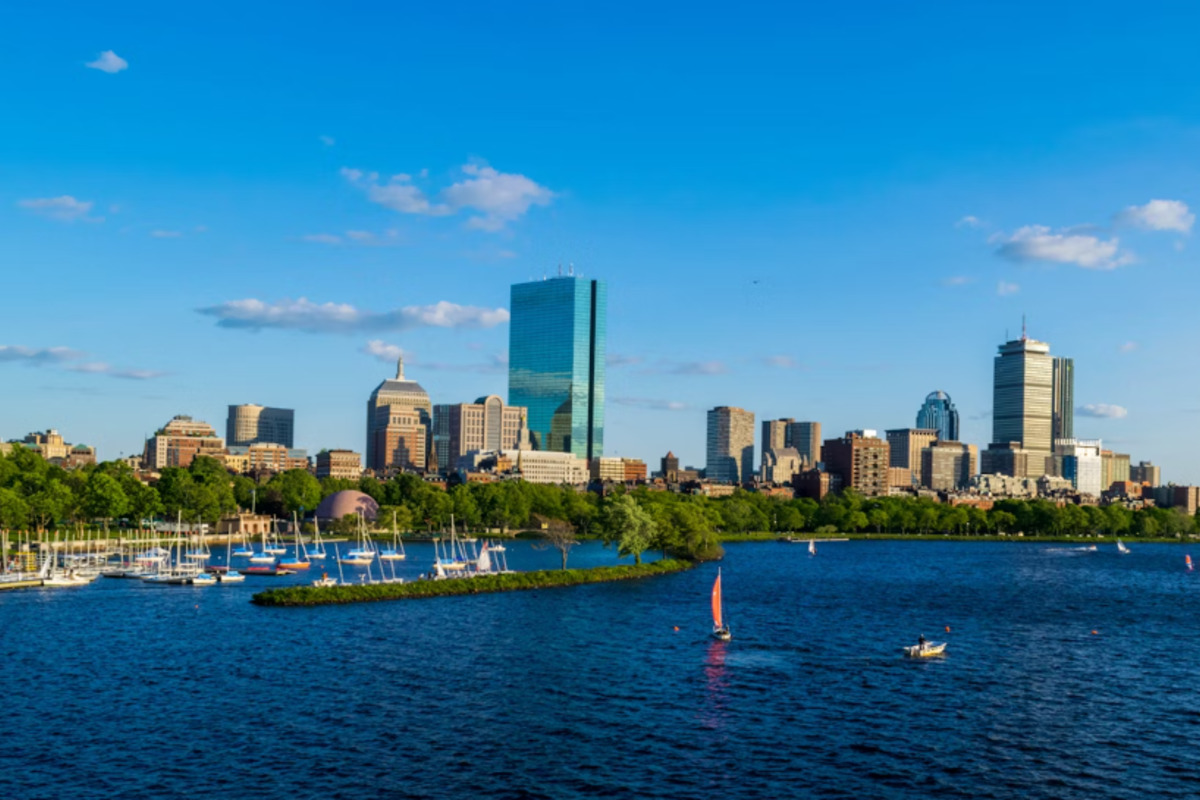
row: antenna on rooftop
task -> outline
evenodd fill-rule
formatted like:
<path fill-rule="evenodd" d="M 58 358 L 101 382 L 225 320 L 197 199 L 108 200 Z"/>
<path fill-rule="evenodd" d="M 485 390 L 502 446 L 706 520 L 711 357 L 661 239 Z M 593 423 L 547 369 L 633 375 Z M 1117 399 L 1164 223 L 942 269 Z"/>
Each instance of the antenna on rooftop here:
<path fill-rule="evenodd" d="M 569 274 L 570 276 L 574 276 L 574 267 L 572 262 L 570 265 L 569 263 Z"/>
<path fill-rule="evenodd" d="M 562 277 L 563 273 L 562 270 L 562 266 L 561 261 L 558 265 L 558 277 Z"/>
<path fill-rule="evenodd" d="M 1026 317 L 1023 312 L 1022 319 L 1022 341 L 1028 340 L 1027 339 Z"/>

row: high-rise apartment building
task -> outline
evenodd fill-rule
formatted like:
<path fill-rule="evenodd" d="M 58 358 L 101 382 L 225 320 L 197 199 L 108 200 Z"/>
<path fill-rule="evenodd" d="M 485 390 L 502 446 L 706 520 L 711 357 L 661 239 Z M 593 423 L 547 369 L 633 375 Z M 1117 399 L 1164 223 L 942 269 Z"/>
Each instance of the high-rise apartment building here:
<path fill-rule="evenodd" d="M 527 422 L 534 449 L 570 453 L 586 459 L 603 456 L 607 290 L 604 282 L 563 275 L 548 279 L 511 286 L 508 401 L 511 406 L 528 408 Z"/>
<path fill-rule="evenodd" d="M 372 393 L 367 404 L 367 438 L 366 443 L 367 467 L 381 474 L 390 469 L 425 471 L 430 466 L 429 459 L 432 424 L 432 407 L 428 394 L 417 382 L 405 379 L 402 358 L 398 360 L 396 378 L 383 381 Z"/>
<path fill-rule="evenodd" d="M 474 404 L 439 404 L 433 408 L 434 432 L 433 438 L 438 470 L 444 472 L 454 470 L 460 457 L 473 450 L 488 451 L 529 449 L 528 432 L 526 421 L 527 410 L 523 407 L 507 406 L 499 396 L 491 395 L 477 399 Z"/>
<path fill-rule="evenodd" d="M 1145 484 L 1153 487 L 1161 486 L 1161 468 L 1152 464 L 1151 462 L 1143 461 L 1130 467 L 1130 480 L 1136 483 Z"/>
<path fill-rule="evenodd" d="M 843 488 L 852 489 L 866 496 L 879 496 L 888 494 L 890 460 L 888 443 L 876 436 L 874 431 L 850 431 L 842 438 L 823 441 L 822 451 L 826 472 L 839 476 Z"/>
<path fill-rule="evenodd" d="M 921 476 L 923 486 L 936 491 L 953 491 L 966 488 L 975 474 L 978 454 L 975 446 L 954 441 L 937 440 L 921 451 Z"/>
<path fill-rule="evenodd" d="M 1103 483 L 1102 470 L 1102 446 L 1100 440 L 1059 439 L 1055 443 L 1055 460 L 1061 462 L 1061 477 L 1068 479 L 1079 493 L 1098 497 L 1109 487 Z"/>
<path fill-rule="evenodd" d="M 928 394 L 916 417 L 916 428 L 924 430 L 932 429 L 937 431 L 939 439 L 946 441 L 957 441 L 959 434 L 959 414 L 948 394 L 939 390 Z"/>
<path fill-rule="evenodd" d="M 1115 482 L 1125 482 L 1130 480 L 1131 474 L 1130 458 L 1129 454 L 1116 453 L 1109 450 L 1101 450 L 1101 475 L 1102 491 L 1106 490 Z"/>
<path fill-rule="evenodd" d="M 268 407 L 253 404 L 229 405 L 226 428 L 226 444 L 231 447 L 239 447 L 266 443 L 277 444 L 289 449 L 294 447 L 294 410 Z"/>
<path fill-rule="evenodd" d="M 788 445 L 796 449 L 807 466 L 811 468 L 816 466 L 822 459 L 821 440 L 821 426 L 819 422 L 802 421 L 789 424 L 789 437 Z"/>
<path fill-rule="evenodd" d="M 744 483 L 751 479 L 754 466 L 754 414 L 737 407 L 718 407 L 707 411 L 707 442 L 706 479 L 724 483 Z"/>
<path fill-rule="evenodd" d="M 1049 344 L 1030 339 L 1023 335 L 1020 339 L 1001 344 L 994 363 L 993 424 L 992 442 L 996 444 L 1015 442 L 1028 454 L 1030 478 L 1046 473 L 1046 461 L 1052 457 L 1052 416 L 1053 370 Z"/>
<path fill-rule="evenodd" d="M 225 441 L 217 436 L 212 426 L 185 415 L 178 415 L 157 431 L 146 443 L 142 463 L 150 470 L 160 470 L 166 467 L 189 467 L 197 456 L 219 457 L 224 454 Z"/>
<path fill-rule="evenodd" d="M 327 478 L 332 478 L 358 480 L 362 474 L 361 454 L 352 451 L 341 449 L 321 450 L 315 457 L 315 474 L 318 479 Z"/>
<path fill-rule="evenodd" d="M 773 460 L 772 451 L 781 451 L 785 448 L 790 446 L 790 426 L 795 423 L 793 418 L 772 420 L 764 420 L 761 425 L 761 453 L 760 478 L 765 481 L 769 460 Z"/>
<path fill-rule="evenodd" d="M 760 475 L 765 480 L 768 458 L 775 466 L 793 455 L 789 453 L 772 456 L 771 451 L 793 448 L 806 468 L 814 467 L 820 460 L 820 424 L 815 422 L 797 422 L 791 418 L 762 421 L 761 432 L 762 462 L 760 468 Z"/>
<path fill-rule="evenodd" d="M 1073 359 L 1061 357 L 1052 357 L 1052 410 L 1051 439 L 1053 443 L 1061 439 L 1074 439 L 1073 421 L 1074 404 L 1074 382 Z"/>
<path fill-rule="evenodd" d="M 923 470 L 922 451 L 940 438 L 938 429 L 893 429 L 885 432 L 886 438 L 889 448 L 889 466 L 893 468 L 903 468 L 910 472 L 912 485 L 926 486 Z"/>

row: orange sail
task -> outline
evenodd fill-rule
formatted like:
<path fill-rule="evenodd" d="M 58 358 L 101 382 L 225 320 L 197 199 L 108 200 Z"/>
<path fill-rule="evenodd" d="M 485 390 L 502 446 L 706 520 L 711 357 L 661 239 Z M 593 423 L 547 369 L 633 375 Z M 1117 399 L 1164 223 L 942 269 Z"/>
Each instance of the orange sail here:
<path fill-rule="evenodd" d="M 723 627 L 721 593 L 721 578 L 719 570 L 715 580 L 712 591 L 712 610 L 715 630 Z"/>

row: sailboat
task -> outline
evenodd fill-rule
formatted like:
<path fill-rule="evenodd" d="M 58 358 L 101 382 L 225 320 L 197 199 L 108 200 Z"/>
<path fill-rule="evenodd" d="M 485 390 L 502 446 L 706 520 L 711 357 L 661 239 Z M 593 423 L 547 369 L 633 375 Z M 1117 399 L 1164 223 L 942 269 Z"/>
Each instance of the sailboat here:
<path fill-rule="evenodd" d="M 265 564 L 274 565 L 276 560 L 274 549 L 269 547 L 265 529 L 261 535 L 261 550 L 251 555 L 249 559 L 252 564 Z M 272 518 L 272 528 L 275 522 Z"/>
<path fill-rule="evenodd" d="M 254 556 L 255 552 L 249 544 L 247 535 L 243 529 L 241 543 L 238 548 L 230 551 L 230 557 L 242 557 L 249 558 Z"/>
<path fill-rule="evenodd" d="M 279 564 L 280 568 L 295 570 L 304 570 L 309 569 L 310 565 L 308 557 L 301 539 L 300 529 L 297 516 L 294 511 L 293 518 L 293 526 L 295 530 L 295 556 L 293 560 L 289 561 L 285 561 L 281 560 Z"/>
<path fill-rule="evenodd" d="M 732 637 L 730 628 L 724 618 L 721 578 L 721 573 L 719 568 L 718 573 L 713 585 L 711 601 L 713 617 L 713 626 L 712 637 L 722 641 L 729 641 Z"/>
<path fill-rule="evenodd" d="M 360 513 L 359 522 L 358 540 L 356 546 L 348 551 L 345 556 L 338 559 L 339 563 L 354 566 L 368 566 L 373 562 L 375 554 L 367 539 L 364 520 Z"/>
<path fill-rule="evenodd" d="M 815 540 L 810 539 L 808 545 L 808 552 L 810 556 L 815 556 L 817 552 L 815 544 Z"/>
<path fill-rule="evenodd" d="M 272 517 L 272 522 L 271 539 L 269 544 L 267 543 L 264 532 L 264 539 L 263 552 L 274 555 L 281 555 L 286 554 L 287 548 L 280 541 L 275 527 L 276 521 Z"/>
<path fill-rule="evenodd" d="M 325 547 L 320 537 L 318 518 L 314 514 L 314 539 L 310 546 L 306 547 L 306 555 L 311 560 L 324 560 L 326 557 Z"/>
<path fill-rule="evenodd" d="M 1193 564 L 1191 559 L 1190 554 L 1185 555 L 1185 561 L 1188 572 L 1193 571 Z"/>
<path fill-rule="evenodd" d="M 234 569 L 232 565 L 232 559 L 234 552 L 232 549 L 232 535 L 227 536 L 227 550 L 226 567 L 224 571 L 218 573 L 218 577 L 221 583 L 239 583 L 245 581 L 245 575 Z"/>
<path fill-rule="evenodd" d="M 393 542 L 391 548 L 386 548 L 379 551 L 379 558 L 383 561 L 398 561 L 406 559 L 406 554 L 404 550 L 402 541 L 399 536 L 396 526 L 396 512 L 393 510 Z"/>
<path fill-rule="evenodd" d="M 1129 554 L 1131 552 L 1128 547 L 1124 545 L 1120 539 L 1117 539 L 1116 544 L 1119 553 L 1123 555 Z"/>

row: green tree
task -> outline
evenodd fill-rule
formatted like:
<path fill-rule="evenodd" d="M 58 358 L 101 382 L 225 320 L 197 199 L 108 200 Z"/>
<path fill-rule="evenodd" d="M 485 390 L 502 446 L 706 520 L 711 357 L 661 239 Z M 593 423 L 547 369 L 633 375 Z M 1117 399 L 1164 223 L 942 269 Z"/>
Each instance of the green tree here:
<path fill-rule="evenodd" d="M 109 521 L 124 515 L 130 509 L 130 502 L 119 481 L 106 472 L 98 470 L 91 473 L 84 490 L 83 509 L 89 518 L 103 519 L 106 533 Z"/>
<path fill-rule="evenodd" d="M 23 529 L 28 523 L 30 515 L 30 506 L 16 491 L 6 488 L 0 488 L 0 530 L 6 530 Z"/>
<path fill-rule="evenodd" d="M 267 485 L 279 491 L 284 510 L 288 516 L 295 513 L 314 510 L 321 501 L 321 484 L 308 470 L 295 469 L 274 475 Z"/>
<path fill-rule="evenodd" d="M 74 503 L 74 496 L 70 489 L 63 483 L 57 480 L 50 480 L 38 491 L 28 498 L 31 515 L 35 522 L 39 533 L 43 532 L 49 526 L 64 518 Z"/>

